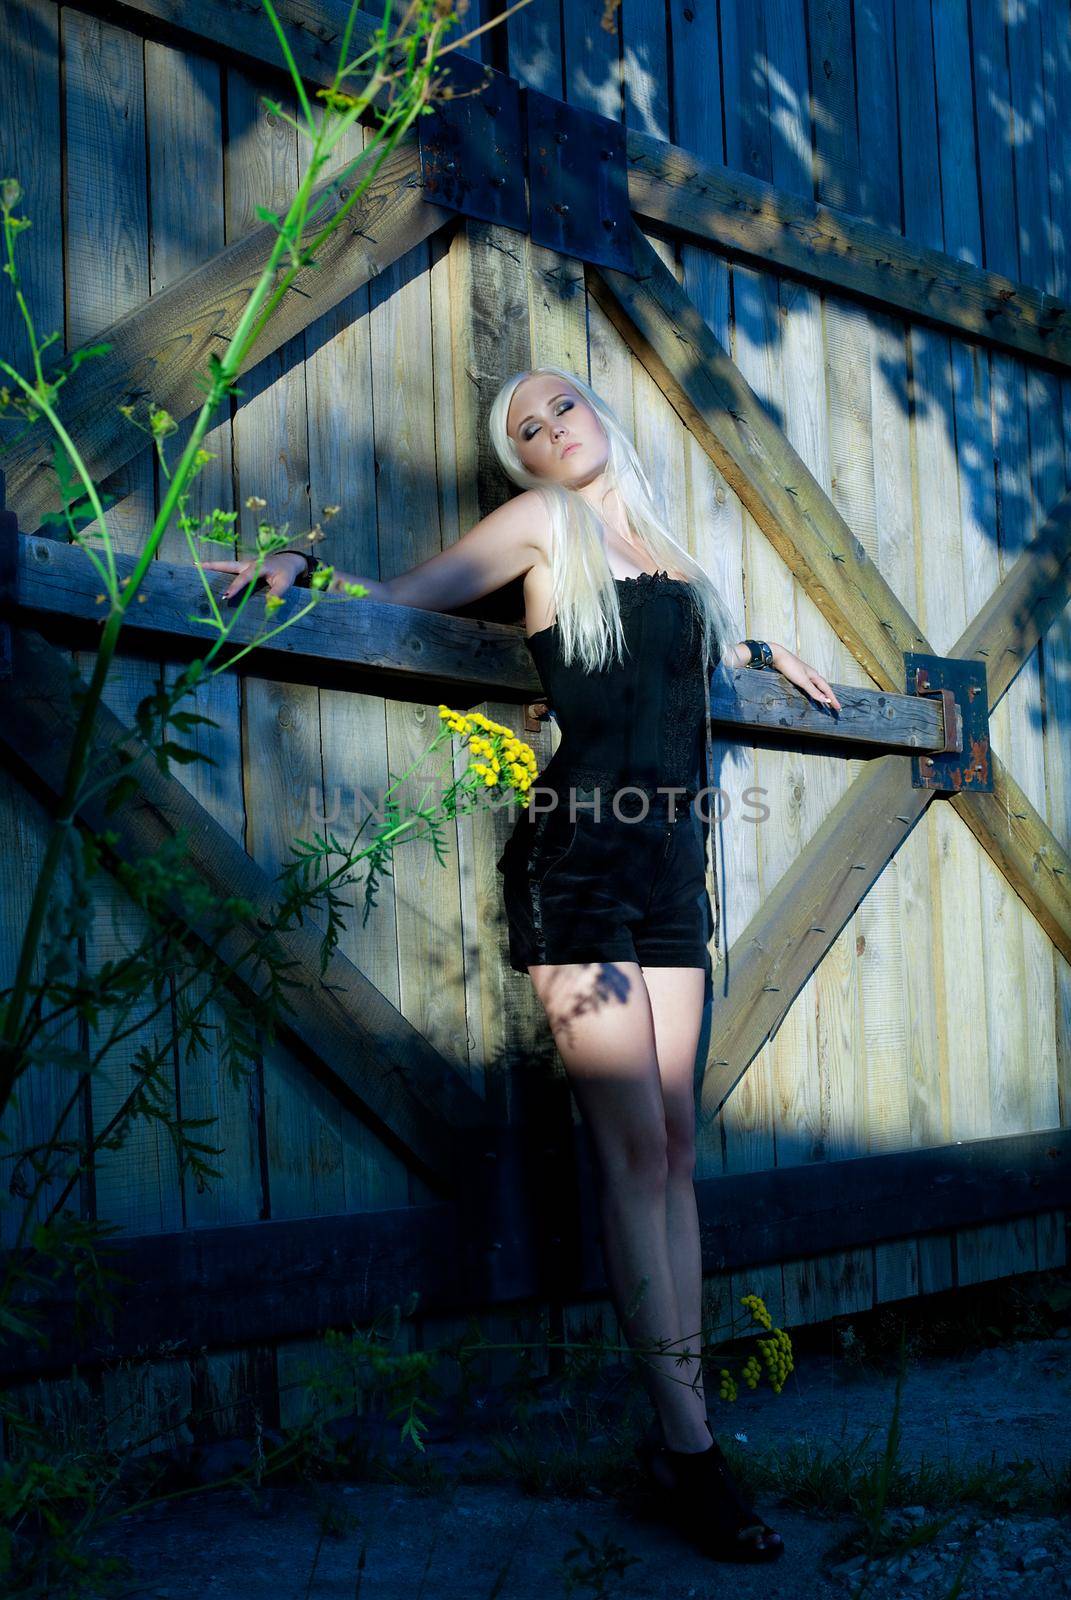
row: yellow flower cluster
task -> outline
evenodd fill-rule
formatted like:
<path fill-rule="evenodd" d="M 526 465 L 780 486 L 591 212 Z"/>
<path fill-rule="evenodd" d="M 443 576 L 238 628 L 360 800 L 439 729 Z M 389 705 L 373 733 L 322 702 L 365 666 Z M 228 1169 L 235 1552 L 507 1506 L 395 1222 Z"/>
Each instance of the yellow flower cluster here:
<path fill-rule="evenodd" d="M 439 717 L 446 726 L 466 740 L 472 756 L 487 758 L 470 762 L 470 769 L 489 788 L 499 787 L 503 779 L 521 795 L 525 804 L 537 770 L 536 757 L 530 746 L 518 739 L 511 729 L 495 722 L 477 712 L 462 714 L 441 703 L 438 708 Z"/>
<path fill-rule="evenodd" d="M 761 1297 L 755 1294 L 749 1294 L 741 1297 L 741 1303 L 751 1314 L 754 1320 L 760 1324 L 768 1331 L 772 1328 L 772 1319 Z"/>
<path fill-rule="evenodd" d="M 719 1376 L 719 1392 L 721 1400 L 736 1401 L 738 1394 L 738 1387 L 728 1368 L 721 1368 Z"/>
<path fill-rule="evenodd" d="M 762 1298 L 754 1293 L 742 1296 L 740 1302 L 750 1314 L 753 1320 L 772 1335 L 768 1338 L 758 1338 L 756 1342 L 760 1355 L 751 1355 L 741 1368 L 741 1374 L 750 1389 L 755 1389 L 761 1377 L 764 1365 L 774 1392 L 780 1393 L 789 1373 L 794 1369 L 790 1336 L 782 1329 L 774 1328 L 771 1316 Z"/>
<path fill-rule="evenodd" d="M 775 1393 L 780 1393 L 789 1373 L 793 1370 L 792 1347 L 788 1334 L 783 1329 L 775 1329 L 770 1339 L 757 1340 L 771 1385 Z"/>

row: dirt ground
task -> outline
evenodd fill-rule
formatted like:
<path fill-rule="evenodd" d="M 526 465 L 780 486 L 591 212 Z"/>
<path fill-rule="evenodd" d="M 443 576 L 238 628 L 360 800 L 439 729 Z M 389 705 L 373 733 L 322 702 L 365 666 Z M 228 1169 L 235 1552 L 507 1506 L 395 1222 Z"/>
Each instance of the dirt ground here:
<path fill-rule="evenodd" d="M 734 1600 L 850 1600 L 918 1595 L 947 1600 L 959 1567 L 966 1562 L 961 1600 L 1071 1595 L 1071 1547 L 1065 1480 L 1063 1516 L 1040 1514 L 1027 1493 L 983 1509 L 963 1502 L 939 1513 L 951 1521 L 933 1528 L 934 1505 L 895 1505 L 890 1522 L 904 1534 L 921 1529 L 915 1546 L 870 1562 L 843 1543 L 859 1519 L 785 1505 L 776 1492 L 759 1493 L 758 1507 L 785 1539 L 786 1555 L 773 1566 L 724 1565 L 694 1552 L 675 1532 L 645 1518 L 631 1498 L 591 1489 L 577 1497 L 530 1495 L 518 1487 L 459 1482 L 436 1494 L 384 1483 L 343 1483 L 207 1493 L 117 1522 L 105 1548 L 130 1560 L 134 1575 L 119 1591 L 131 1600 L 400 1600 L 551 1600 L 574 1594 L 667 1600 L 733 1595 Z M 993 1482 L 1004 1465 L 1027 1462 L 1032 1473 L 1066 1473 L 1071 1462 L 1071 1338 L 1065 1335 L 1001 1345 L 960 1358 L 913 1357 L 902 1394 L 900 1462 L 980 1467 Z M 895 1377 L 824 1356 L 800 1352 L 784 1393 L 743 1390 L 735 1405 L 711 1404 L 716 1436 L 747 1451 L 834 1456 L 854 1446 L 880 1454 L 892 1411 Z M 457 1437 L 429 1443 L 450 1478 L 490 1447 L 484 1440 Z"/>

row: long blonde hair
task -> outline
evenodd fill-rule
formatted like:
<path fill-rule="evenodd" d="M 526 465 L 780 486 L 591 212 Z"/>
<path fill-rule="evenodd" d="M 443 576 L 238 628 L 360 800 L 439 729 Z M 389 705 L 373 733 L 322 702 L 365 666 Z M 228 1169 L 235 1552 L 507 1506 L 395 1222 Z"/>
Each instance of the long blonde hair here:
<path fill-rule="evenodd" d="M 578 660 L 584 671 L 602 670 L 624 654 L 618 592 L 603 549 L 604 522 L 582 494 L 529 471 L 521 461 L 506 426 L 509 405 L 519 384 L 530 376 L 553 375 L 566 380 L 596 413 L 610 444 L 605 472 L 610 490 L 617 489 L 639 547 L 646 551 L 656 568 L 682 574 L 690 583 L 701 621 L 704 674 L 708 681 L 714 660 L 735 666 L 732 647 L 739 634 L 734 617 L 707 573 L 675 538 L 659 514 L 650 483 L 633 444 L 612 409 L 587 384 L 565 368 L 547 365 L 513 373 L 500 387 L 490 408 L 489 425 L 492 447 L 506 475 L 519 486 L 539 490 L 547 505 L 551 526 L 551 576 L 560 654 L 565 663 Z"/>

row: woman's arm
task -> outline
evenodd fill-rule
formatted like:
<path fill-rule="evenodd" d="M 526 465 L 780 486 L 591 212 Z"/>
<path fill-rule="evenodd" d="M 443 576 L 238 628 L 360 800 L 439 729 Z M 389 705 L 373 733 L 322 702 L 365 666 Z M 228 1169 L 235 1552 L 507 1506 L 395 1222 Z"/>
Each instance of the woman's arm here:
<path fill-rule="evenodd" d="M 818 672 L 777 642 L 768 641 L 772 655 L 772 667 L 811 696 L 819 704 L 840 711 L 841 706 L 829 684 Z M 739 641 L 732 648 L 738 667 L 747 666 L 751 659 L 751 649 L 745 641 Z"/>
<path fill-rule="evenodd" d="M 480 598 L 527 572 L 538 561 L 549 561 L 549 517 L 544 499 L 536 490 L 525 490 L 489 513 L 456 542 L 417 565 L 389 579 L 377 580 L 336 568 L 327 587 L 338 591 L 344 583 L 357 583 L 368 590 L 368 598 L 423 609 L 448 612 Z M 265 559 L 261 573 L 272 592 L 282 596 L 302 574 L 307 546 L 297 546 Z M 211 561 L 201 563 L 207 568 L 236 575 L 223 598 L 230 599 L 254 577 L 255 562 Z"/>

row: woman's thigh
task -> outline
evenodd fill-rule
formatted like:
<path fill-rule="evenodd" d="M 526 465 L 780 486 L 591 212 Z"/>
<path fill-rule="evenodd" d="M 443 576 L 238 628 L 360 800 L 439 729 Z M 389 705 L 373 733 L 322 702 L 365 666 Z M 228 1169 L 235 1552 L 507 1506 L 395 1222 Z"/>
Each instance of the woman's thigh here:
<path fill-rule="evenodd" d="M 666 1122 L 651 1000 L 641 967 L 634 961 L 532 964 L 527 968 L 544 1010 L 573 1092 L 603 1165 L 657 1166 L 666 1155 Z"/>
<path fill-rule="evenodd" d="M 667 1131 L 672 1152 L 687 1163 L 694 1160 L 695 1124 L 695 1068 L 706 987 L 706 969 L 695 967 L 641 966 L 651 1008 Z"/>

